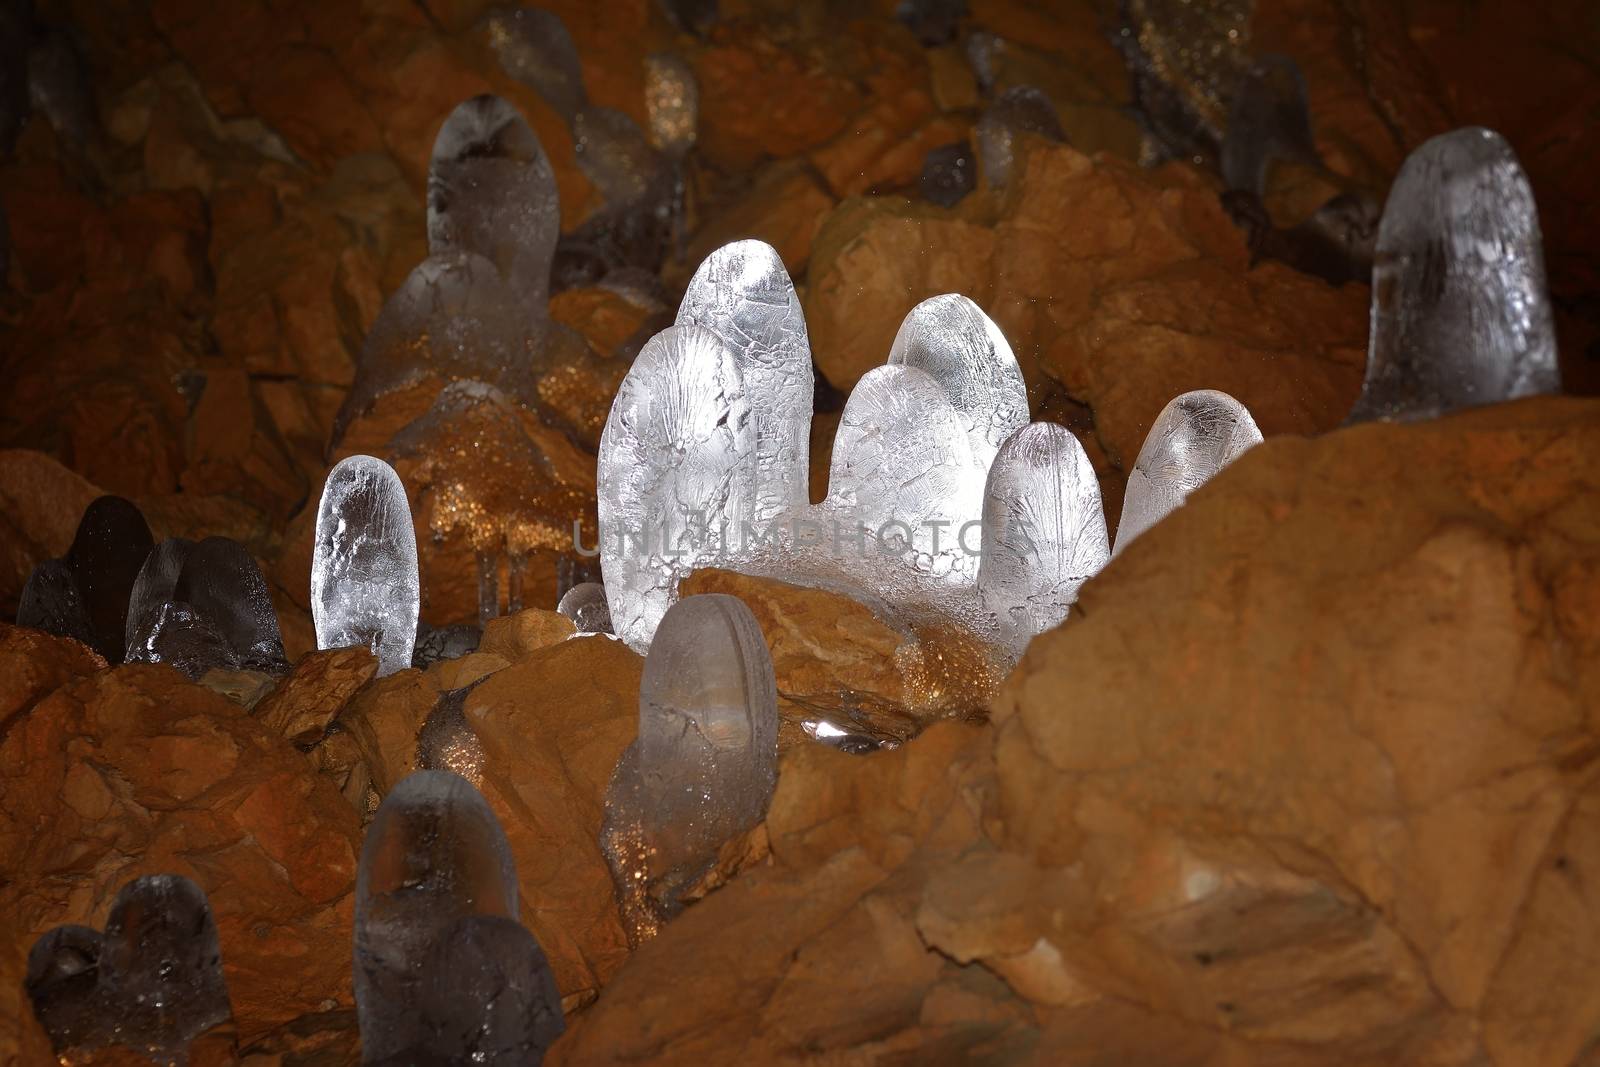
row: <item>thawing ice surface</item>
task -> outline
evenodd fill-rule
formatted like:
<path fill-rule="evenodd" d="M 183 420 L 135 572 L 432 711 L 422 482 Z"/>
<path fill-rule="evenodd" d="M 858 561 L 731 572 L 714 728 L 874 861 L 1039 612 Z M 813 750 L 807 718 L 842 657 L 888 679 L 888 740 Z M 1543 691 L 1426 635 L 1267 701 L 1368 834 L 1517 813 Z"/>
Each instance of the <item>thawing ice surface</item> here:
<path fill-rule="evenodd" d="M 846 403 L 835 438 L 827 498 L 820 510 L 849 531 L 841 541 L 828 532 L 847 571 L 857 571 L 888 558 L 903 558 L 919 574 L 944 579 L 971 578 L 978 559 L 961 545 L 978 548 L 985 468 L 974 459 L 968 427 L 933 376 L 912 365 L 892 364 L 871 369 L 857 384 Z"/>
<path fill-rule="evenodd" d="M 998 327 L 973 301 L 955 293 L 930 298 L 915 306 L 901 324 L 887 361 L 889 365 L 906 365 L 926 371 L 942 387 L 967 430 L 973 456 L 982 471 L 986 471 L 1004 440 L 1029 422 L 1029 408 L 1025 384 L 1011 348 Z"/>
<path fill-rule="evenodd" d="M 465 779 L 444 770 L 420 770 L 404 778 L 381 804 L 366 833 L 358 869 L 355 909 L 353 976 L 364 1063 L 405 1062 L 406 1052 L 429 1044 L 430 1027 L 420 1011 L 430 970 L 440 940 L 464 917 L 474 915 L 515 919 L 519 913 L 514 865 L 505 835 L 481 794 Z"/>
<path fill-rule="evenodd" d="M 76 640 L 91 648 L 96 646 L 95 637 L 72 570 L 62 559 L 43 561 L 31 572 L 20 595 L 16 620 L 18 626 L 29 627 Z"/>
<path fill-rule="evenodd" d="M 1291 57 L 1280 55 L 1264 55 L 1257 58 L 1245 72 L 1234 93 L 1221 152 L 1220 165 L 1225 188 L 1264 195 L 1268 166 L 1277 159 L 1314 163 L 1319 160 L 1312 133 L 1307 88 L 1301 70 Z"/>
<path fill-rule="evenodd" d="M 1380 223 L 1372 289 L 1371 331 L 1365 384 L 1349 420 L 1431 418 L 1455 409 L 1561 390 L 1537 209 L 1529 182 L 1510 146 L 1494 131 L 1472 126 L 1432 138 L 1408 155 L 1392 187 Z"/>
<path fill-rule="evenodd" d="M 1025 135 L 1032 135 L 1053 143 L 1065 143 L 1065 137 L 1055 105 L 1048 95 L 1033 86 L 1016 86 L 1006 90 L 985 108 L 976 127 L 975 137 L 984 175 L 992 188 L 1004 188 L 1009 182 L 1016 156 L 1018 139 Z"/>
<path fill-rule="evenodd" d="M 1248 410 L 1233 397 L 1216 390 L 1198 390 L 1175 397 L 1160 413 L 1145 440 L 1127 484 L 1113 555 L 1123 550 L 1127 544 L 1184 503 L 1186 497 L 1263 438 Z"/>
<path fill-rule="evenodd" d="M 977 175 L 977 163 L 969 141 L 964 140 L 931 149 L 925 158 L 919 181 L 919 188 L 924 198 L 935 205 L 948 208 L 954 206 L 976 187 Z"/>
<path fill-rule="evenodd" d="M 104 933 L 82 926 L 60 926 L 45 933 L 30 950 L 25 987 L 36 1015 L 64 1063 L 77 1060 L 68 1052 L 84 1052 L 114 1044 L 140 1050 L 158 1063 L 182 1063 L 187 1043 L 231 1017 L 231 1010 L 222 970 L 218 934 L 204 893 L 192 881 L 176 875 L 154 875 L 127 883 L 114 901 Z"/>
<path fill-rule="evenodd" d="M 81 519 L 72 544 L 64 559 L 74 576 L 94 637 L 94 648 L 112 664 L 120 663 L 125 639 L 130 593 L 141 568 L 155 543 L 140 509 L 128 500 L 110 495 L 97 498 L 87 507 Z"/>
<path fill-rule="evenodd" d="M 484 15 L 479 24 L 487 33 L 489 41 L 505 73 L 532 88 L 568 122 L 587 100 L 579 57 L 572 39 L 561 19 L 551 12 L 536 8 L 496 8 Z"/>
<path fill-rule="evenodd" d="M 641 681 L 639 735 L 619 762 L 608 789 L 601 840 L 619 893 L 625 925 L 634 944 L 651 936 L 661 923 L 682 909 L 680 894 L 709 869 L 723 843 L 762 820 L 775 787 L 778 721 L 773 666 L 758 623 L 743 602 L 729 595 L 711 594 L 684 598 L 665 614 L 650 646 Z"/>
<path fill-rule="evenodd" d="M 124 640 L 125 646 L 134 644 L 136 636 L 146 624 L 149 615 L 171 600 L 178 577 L 195 543 L 189 539 L 174 537 L 160 542 L 147 556 L 135 579 L 129 600 Z"/>
<path fill-rule="evenodd" d="M 556 611 L 573 621 L 577 634 L 609 634 L 614 632 L 604 586 L 597 582 L 585 582 L 574 586 L 561 597 Z"/>
<path fill-rule="evenodd" d="M 754 522 L 765 525 L 784 511 L 808 504 L 810 418 L 813 410 L 814 374 L 806 322 L 793 282 L 774 247 L 757 240 L 741 240 L 718 248 L 700 264 L 689 284 L 678 311 L 676 325 L 705 327 L 718 336 L 735 356 L 751 405 L 755 436 L 756 472 Z"/>
<path fill-rule="evenodd" d="M 417 546 L 404 484 L 387 462 L 358 454 L 342 461 L 328 474 L 318 511 L 311 576 L 311 606 L 320 649 L 357 645 L 370 648 L 379 659 L 378 677 L 408 668 L 412 663 L 420 599 Z"/>
<path fill-rule="evenodd" d="M 435 141 L 428 179 L 428 235 L 431 254 L 464 251 L 480 254 L 493 263 L 526 309 L 525 314 L 542 321 L 547 313 L 550 269 L 559 232 L 559 203 L 553 170 L 538 139 L 516 108 L 500 97 L 484 94 L 460 104 L 446 120 Z"/>
<path fill-rule="evenodd" d="M 285 671 L 288 667 L 277 618 L 268 587 L 258 566 L 243 545 L 226 537 L 209 537 L 197 543 L 189 553 L 173 589 L 173 600 L 188 606 L 221 634 L 244 668 L 275 673 Z"/>
<path fill-rule="evenodd" d="M 655 53 L 646 58 L 645 94 L 651 141 L 657 148 L 671 156 L 681 157 L 693 146 L 697 138 L 699 106 L 698 85 L 688 61 L 673 53 Z"/>
<path fill-rule="evenodd" d="M 484 1064 L 496 1067 L 528 1067 L 541 1063 L 546 1050 L 564 1030 L 560 993 L 548 961 L 536 938 L 516 920 L 499 916 L 469 915 L 457 920 L 435 943 L 426 965 L 419 995 L 421 1016 L 429 1023 L 431 1053 L 442 1064 Z"/>
<path fill-rule="evenodd" d="M 1016 653 L 1034 636 L 1063 622 L 1081 584 L 1100 570 L 1109 559 L 1110 547 L 1098 482 L 1090 461 L 1074 434 L 1059 425 L 1039 421 L 1017 432 L 1003 445 L 988 474 L 983 509 L 983 556 L 978 575 L 978 591 L 984 609 L 993 614 L 1003 640 Z"/>
<path fill-rule="evenodd" d="M 147 610 L 132 633 L 126 652 L 126 662 L 167 663 L 196 682 L 212 669 L 237 670 L 242 666 L 239 656 L 219 628 L 187 602 L 167 601 Z"/>
<path fill-rule="evenodd" d="M 678 581 L 690 571 L 725 557 L 725 549 L 752 521 L 756 479 L 755 432 L 744 382 L 733 353 L 709 329 L 677 325 L 661 332 L 645 345 L 624 380 L 613 403 L 601 438 L 597 471 L 600 547 L 608 600 L 617 635 L 638 652 L 647 652 L 658 622 L 676 598 Z"/>

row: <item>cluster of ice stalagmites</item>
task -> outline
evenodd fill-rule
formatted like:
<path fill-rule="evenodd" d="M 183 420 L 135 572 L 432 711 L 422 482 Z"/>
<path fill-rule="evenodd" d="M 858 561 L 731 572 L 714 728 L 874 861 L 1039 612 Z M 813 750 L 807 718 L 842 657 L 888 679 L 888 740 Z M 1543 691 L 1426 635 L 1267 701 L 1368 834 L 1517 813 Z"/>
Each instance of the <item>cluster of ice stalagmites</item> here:
<path fill-rule="evenodd" d="M 666 612 L 651 643 L 640 686 L 638 737 L 619 760 L 608 789 L 601 842 L 610 865 L 629 939 L 638 944 L 683 907 L 683 894 L 714 864 L 723 843 L 762 820 L 776 784 L 778 715 L 776 687 L 770 655 L 756 620 L 742 601 L 724 594 L 686 597 Z"/>
<path fill-rule="evenodd" d="M 184 1064 L 190 1042 L 230 1019 L 231 1009 L 222 971 L 217 931 L 205 894 L 189 880 L 175 875 L 153 875 L 126 884 L 115 899 L 103 932 L 76 925 L 56 927 L 42 936 L 29 952 L 26 988 L 35 1013 L 63 1064 L 101 1048 L 124 1045 L 161 1064 Z"/>
<path fill-rule="evenodd" d="M 403 779 L 384 800 L 368 829 L 358 870 L 354 934 L 354 983 L 364 1065 L 481 1063 L 507 1066 L 537 1063 L 564 1027 L 559 993 L 540 945 L 518 920 L 518 892 L 513 861 L 502 829 L 478 790 L 462 777 L 444 770 L 421 770 Z"/>

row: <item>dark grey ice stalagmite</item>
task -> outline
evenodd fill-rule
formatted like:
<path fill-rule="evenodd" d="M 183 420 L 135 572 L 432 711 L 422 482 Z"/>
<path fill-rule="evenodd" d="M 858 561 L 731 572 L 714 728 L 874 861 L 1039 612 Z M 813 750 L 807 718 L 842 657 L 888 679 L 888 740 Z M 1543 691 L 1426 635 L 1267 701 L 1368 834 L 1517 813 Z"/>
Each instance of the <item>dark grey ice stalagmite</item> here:
<path fill-rule="evenodd" d="M 137 634 L 148 630 L 147 621 L 151 615 L 171 600 L 178 578 L 194 544 L 190 539 L 173 537 L 162 541 L 149 553 L 136 578 L 129 599 L 125 632 L 125 645 L 132 645 Z"/>
<path fill-rule="evenodd" d="M 579 57 L 574 43 L 562 20 L 552 12 L 532 7 L 493 8 L 479 22 L 505 73 L 537 91 L 568 123 L 587 100 Z"/>
<path fill-rule="evenodd" d="M 143 515 L 135 505 L 124 498 L 107 495 L 94 500 L 85 511 L 64 561 L 72 570 L 90 622 L 97 649 L 112 665 L 121 661 L 126 632 L 126 618 L 133 585 L 155 543 Z"/>
<path fill-rule="evenodd" d="M 441 1063 L 491 1065 L 495 1067 L 535 1067 L 564 1028 L 560 993 L 544 952 L 535 937 L 516 920 L 500 916 L 468 915 L 456 921 L 435 943 L 426 965 L 419 1000 L 420 1013 L 429 1025 L 431 1050 Z"/>
<path fill-rule="evenodd" d="M 92 648 L 96 646 L 95 637 L 73 572 L 63 560 L 46 560 L 34 568 L 26 582 L 20 596 L 16 618 L 17 625 L 36 629 L 76 640 Z"/>
<path fill-rule="evenodd" d="M 437 946 L 459 921 L 471 915 L 517 919 L 518 893 L 514 865 L 504 832 L 483 797 L 468 780 L 444 770 L 422 770 L 405 777 L 384 800 L 367 831 L 358 868 L 354 924 L 353 977 L 364 1064 L 420 1062 L 411 1053 L 429 1048 L 433 1037 L 431 1022 L 420 1010 Z"/>
<path fill-rule="evenodd" d="M 1372 289 L 1372 312 L 1366 380 L 1349 421 L 1430 418 L 1459 408 L 1560 391 L 1561 387 L 1537 210 L 1529 182 L 1509 144 L 1494 131 L 1473 126 L 1435 137 L 1410 153 L 1392 187 L 1380 223 Z"/>
<path fill-rule="evenodd" d="M 141 877 L 123 887 L 114 902 L 103 934 L 81 926 L 58 927 L 42 936 L 30 952 L 26 987 L 37 1016 L 64 1062 L 71 1062 L 74 1054 L 112 1045 L 127 1046 L 162 1064 L 182 1064 L 188 1043 L 231 1018 L 231 1008 L 222 969 L 218 935 L 204 891 L 184 877 L 169 874 Z"/>
<path fill-rule="evenodd" d="M 339 462 L 327 477 L 318 511 L 311 577 L 311 605 L 319 649 L 358 645 L 370 648 L 379 659 L 379 677 L 410 667 L 414 650 L 420 599 L 417 550 L 412 519 L 404 485 L 389 464 L 370 456 L 356 455 Z"/>
<path fill-rule="evenodd" d="M 1052 143 L 1064 143 L 1065 137 L 1055 105 L 1043 91 L 1031 86 L 1015 86 L 1005 91 L 984 109 L 975 131 L 978 154 L 986 181 L 994 188 L 1003 188 L 1010 182 L 1019 141 L 1023 136 L 1034 136 Z"/>
<path fill-rule="evenodd" d="M 174 586 L 173 601 L 188 605 L 222 635 L 244 668 L 276 673 L 288 669 L 277 617 L 268 587 L 258 565 L 243 545 L 226 537 L 210 537 L 198 542 L 190 552 Z"/>
<path fill-rule="evenodd" d="M 146 612 L 133 632 L 126 653 L 126 662 L 166 663 L 196 682 L 211 670 L 239 670 L 243 664 L 228 639 L 217 626 L 187 602 L 167 601 Z"/>
<path fill-rule="evenodd" d="M 1316 165 L 1320 163 L 1312 133 L 1307 90 L 1303 74 L 1292 58 L 1280 55 L 1265 55 L 1257 58 L 1242 76 L 1233 97 L 1221 150 L 1220 167 L 1226 189 L 1264 194 L 1269 165 L 1278 160 L 1290 160 Z"/>
<path fill-rule="evenodd" d="M 777 779 L 777 707 L 773 666 L 760 628 L 746 604 L 731 596 L 712 594 L 687 597 L 666 612 L 648 652 L 640 688 L 639 736 L 619 761 L 608 789 L 602 841 L 618 890 L 626 929 L 634 942 L 649 938 L 660 923 L 682 909 L 680 895 L 715 861 L 720 845 L 763 819 Z"/>

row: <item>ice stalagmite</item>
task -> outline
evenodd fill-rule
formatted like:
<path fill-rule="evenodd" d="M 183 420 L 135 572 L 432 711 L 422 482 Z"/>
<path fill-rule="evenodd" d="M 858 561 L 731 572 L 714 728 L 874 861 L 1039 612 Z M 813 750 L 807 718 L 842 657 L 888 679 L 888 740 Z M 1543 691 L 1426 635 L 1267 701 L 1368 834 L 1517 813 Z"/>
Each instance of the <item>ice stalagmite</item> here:
<path fill-rule="evenodd" d="M 536 8 L 495 8 L 484 15 L 479 24 L 486 31 L 490 45 L 506 73 L 534 89 L 568 122 L 587 100 L 579 57 L 575 45 L 562 20 L 552 12 Z"/>
<path fill-rule="evenodd" d="M 1081 445 L 1071 432 L 1056 424 L 1039 421 L 1020 430 L 1005 442 L 988 473 L 983 510 L 983 554 L 978 576 L 978 590 L 984 609 L 993 615 L 1003 639 L 1018 653 L 1032 637 L 1062 622 L 1081 584 L 1105 566 L 1110 548 L 1097 477 Z"/>
<path fill-rule="evenodd" d="M 277 617 L 268 588 L 259 567 L 242 544 L 225 537 L 210 537 L 198 542 L 190 552 L 174 586 L 173 601 L 191 606 L 199 616 L 210 623 L 225 639 L 243 668 L 271 672 L 288 670 Z"/>
<path fill-rule="evenodd" d="M 809 432 L 813 407 L 814 375 L 805 319 L 794 285 L 775 248 L 757 240 L 743 240 L 720 247 L 701 263 L 690 282 L 678 312 L 676 324 L 702 326 L 715 333 L 735 355 L 750 399 L 755 433 L 756 473 L 755 522 L 765 525 L 784 512 L 808 504 Z"/>
<path fill-rule="evenodd" d="M 1065 137 L 1054 102 L 1042 91 L 1032 86 L 1015 86 L 1007 90 L 984 109 L 976 128 L 977 147 L 985 179 L 994 188 L 1004 188 L 1010 181 L 1020 138 L 1028 134 L 1053 143 L 1064 143 Z"/>
<path fill-rule="evenodd" d="M 619 762 L 608 788 L 602 842 L 618 889 L 626 928 L 635 943 L 652 935 L 658 925 L 681 909 L 680 895 L 715 861 L 720 845 L 762 820 L 776 784 L 777 712 L 773 666 L 759 626 L 744 602 L 728 595 L 712 594 L 684 598 L 665 614 L 650 647 L 641 682 L 639 736 Z"/>
<path fill-rule="evenodd" d="M 1233 397 L 1216 390 L 1198 390 L 1177 396 L 1161 411 L 1146 438 L 1128 480 L 1113 555 L 1122 551 L 1127 544 L 1182 504 L 1188 495 L 1263 438 L 1248 410 Z"/>
<path fill-rule="evenodd" d="M 564 1030 L 560 993 L 545 955 L 536 938 L 516 920 L 497 916 L 469 915 L 457 920 L 436 942 L 426 966 L 420 992 L 420 1012 L 430 1031 L 430 1050 L 439 1064 L 481 1064 L 493 1067 L 537 1067 L 547 1049 Z"/>
<path fill-rule="evenodd" d="M 645 94 L 651 141 L 656 147 L 672 157 L 683 157 L 697 140 L 699 106 L 698 84 L 690 64 L 680 56 L 670 53 L 657 53 L 646 57 Z"/>
<path fill-rule="evenodd" d="M 428 239 L 432 254 L 470 250 L 492 261 L 531 315 L 543 320 L 547 314 L 550 269 L 559 232 L 559 206 L 553 170 L 538 139 L 516 108 L 500 97 L 484 94 L 458 105 L 443 125 L 434 144 L 428 180 Z"/>
<path fill-rule="evenodd" d="M 1002 442 L 1029 422 L 1029 407 L 1025 384 L 1009 344 L 991 319 L 967 297 L 948 293 L 921 302 L 903 320 L 888 357 L 888 364 L 915 367 L 927 372 L 942 387 L 966 428 L 978 469 L 986 472 Z"/>
<path fill-rule="evenodd" d="M 1380 223 L 1373 277 L 1371 327 L 1365 384 L 1349 420 L 1428 418 L 1459 408 L 1560 390 L 1552 310 L 1546 280 L 1538 214 L 1529 182 L 1509 144 L 1494 131 L 1473 126 L 1432 138 L 1408 156 L 1392 186 Z"/>
<path fill-rule="evenodd" d="M 556 610 L 571 620 L 578 634 L 590 633 L 609 634 L 613 632 L 612 623 L 604 585 L 594 582 L 584 582 L 574 586 L 563 595 Z"/>
<path fill-rule="evenodd" d="M 367 830 L 358 869 L 355 908 L 353 974 L 364 1064 L 413 1062 L 405 1057 L 431 1043 L 430 1023 L 419 1010 L 429 965 L 441 938 L 463 917 L 477 915 L 516 919 L 519 905 L 514 866 L 505 835 L 481 794 L 467 781 L 447 771 L 423 770 L 408 775 L 386 797 Z"/>
<path fill-rule="evenodd" d="M 389 464 L 370 456 L 356 455 L 341 461 L 328 475 L 318 510 L 311 576 L 311 605 L 319 649 L 358 645 L 370 648 L 379 659 L 379 677 L 411 666 L 419 609 L 418 557 L 411 515 L 404 486 Z"/>
<path fill-rule="evenodd" d="M 38 564 L 30 574 L 19 597 L 16 624 L 75 640 L 91 648 L 96 646 L 95 636 L 72 569 L 64 560 L 52 559 Z"/>
<path fill-rule="evenodd" d="M 148 617 L 170 601 L 179 575 L 194 545 L 194 541 L 176 537 L 167 539 L 156 545 L 146 558 L 136 577 L 129 600 L 125 633 L 125 645 L 133 645 L 137 633 L 148 629 Z"/>
<path fill-rule="evenodd" d="M 527 300 L 505 280 L 492 262 L 470 250 L 433 254 L 412 270 L 401 287 L 389 297 L 364 341 L 352 385 L 335 419 L 331 441 L 336 448 L 353 422 L 368 411 L 383 396 L 436 377 L 446 382 L 468 379 L 490 383 L 530 407 L 537 403 L 536 324 L 530 324 Z"/>
<path fill-rule="evenodd" d="M 1281 159 L 1319 166 L 1311 125 L 1307 86 L 1298 64 L 1286 55 L 1265 55 L 1257 58 L 1243 74 L 1234 94 L 1220 156 L 1220 167 L 1226 189 L 1243 190 L 1262 196 L 1266 190 L 1266 178 L 1271 164 Z"/>
<path fill-rule="evenodd" d="M 222 970 L 218 933 L 204 892 L 186 878 L 169 874 L 142 877 L 124 886 L 115 899 L 103 934 L 82 926 L 60 926 L 40 937 L 29 954 L 26 988 L 35 1013 L 63 1063 L 78 1062 L 81 1054 L 110 1045 L 126 1046 L 159 1063 L 184 1063 L 189 1042 L 231 1018 L 231 1008 Z"/>
<path fill-rule="evenodd" d="M 844 568 L 858 573 L 880 559 L 901 556 L 919 572 L 946 578 L 970 574 L 976 568 L 985 471 L 975 461 L 966 424 L 932 376 L 912 366 L 890 365 L 871 369 L 857 384 L 845 406 L 834 442 L 828 496 L 821 509 L 846 531 L 834 539 Z"/>
<path fill-rule="evenodd" d="M 648 651 L 657 623 L 676 599 L 678 581 L 691 570 L 724 559 L 752 523 L 755 480 L 755 433 L 745 386 L 734 355 L 712 331 L 696 326 L 674 326 L 655 336 L 640 353 L 618 391 L 601 438 L 597 473 L 601 555 L 607 598 L 617 635 L 640 653 Z"/>

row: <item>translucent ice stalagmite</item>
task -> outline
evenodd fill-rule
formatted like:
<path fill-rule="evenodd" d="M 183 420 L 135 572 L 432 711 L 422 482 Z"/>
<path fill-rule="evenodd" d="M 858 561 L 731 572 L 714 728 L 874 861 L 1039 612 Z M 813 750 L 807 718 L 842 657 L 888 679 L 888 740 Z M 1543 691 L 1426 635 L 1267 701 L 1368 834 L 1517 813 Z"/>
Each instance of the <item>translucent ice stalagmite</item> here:
<path fill-rule="evenodd" d="M 576 585 L 563 595 L 556 610 L 572 621 L 578 634 L 609 634 L 613 632 L 613 628 L 604 585 L 594 582 L 586 582 Z"/>
<path fill-rule="evenodd" d="M 212 624 L 224 638 L 244 668 L 279 673 L 288 667 L 276 614 L 266 582 L 257 564 L 242 544 L 225 537 L 210 537 L 198 542 L 190 552 L 174 586 L 173 601 L 189 605 L 202 618 Z"/>
<path fill-rule="evenodd" d="M 1031 86 L 1016 86 L 1006 90 L 984 109 L 976 128 L 977 147 L 985 179 L 993 188 L 1004 188 L 1010 181 L 1020 137 L 1031 135 L 1053 143 L 1062 143 L 1066 140 L 1055 104 L 1043 91 Z"/>
<path fill-rule="evenodd" d="M 379 398 L 434 377 L 447 382 L 468 379 L 488 382 L 530 407 L 537 403 L 537 323 L 530 324 L 530 307 L 490 260 L 469 250 L 432 255 L 412 270 L 401 287 L 388 298 L 362 345 L 354 381 L 335 419 L 331 442 L 336 448 L 352 423 L 372 408 Z"/>
<path fill-rule="evenodd" d="M 414 648 L 419 606 L 418 554 L 405 488 L 392 467 L 375 457 L 356 455 L 342 461 L 328 474 L 318 511 L 311 577 L 311 604 L 319 649 L 360 645 L 370 648 L 379 659 L 379 677 L 410 667 Z"/>
<path fill-rule="evenodd" d="M 102 496 L 91 503 L 82 516 L 72 545 L 64 559 L 73 572 L 95 637 L 94 646 L 112 665 L 120 662 L 124 647 L 130 595 L 138 573 L 155 544 L 142 513 L 134 504 L 118 496 Z"/>
<path fill-rule="evenodd" d="M 933 376 L 911 365 L 886 365 L 867 372 L 849 396 L 835 437 L 828 494 L 822 510 L 849 530 L 839 539 L 841 562 L 849 574 L 870 575 L 888 558 L 902 557 L 919 573 L 944 577 L 970 576 L 976 566 L 977 526 L 981 519 L 984 470 L 974 459 L 968 427 Z M 866 584 L 883 594 L 885 582 L 865 577 Z"/>
<path fill-rule="evenodd" d="M 192 881 L 177 875 L 158 875 L 139 878 L 122 889 L 112 907 L 105 930 L 99 971 L 107 1009 L 117 1020 L 118 1042 L 154 1053 L 172 1053 L 232 1015 L 222 971 L 218 935 L 205 894 Z"/>
<path fill-rule="evenodd" d="M 130 640 L 126 653 L 126 662 L 166 663 L 196 681 L 212 670 L 238 670 L 242 666 L 241 659 L 227 638 L 215 624 L 188 603 L 167 601 L 144 613 Z"/>
<path fill-rule="evenodd" d="M 536 8 L 495 8 L 484 15 L 480 22 L 501 65 L 507 74 L 534 89 L 568 122 L 587 100 L 579 57 L 571 37 L 561 19 L 551 12 Z"/>
<path fill-rule="evenodd" d="M 1127 484 L 1121 518 L 1118 525 L 1113 554 L 1120 553 L 1127 544 L 1185 502 L 1186 497 L 1263 438 L 1248 410 L 1234 398 L 1216 390 L 1198 390 L 1175 397 L 1159 414 L 1145 440 Z"/>
<path fill-rule="evenodd" d="M 1264 195 L 1269 166 L 1279 159 L 1314 164 L 1319 162 L 1311 128 L 1307 87 L 1299 66 L 1289 56 L 1267 55 L 1257 58 L 1244 73 L 1234 93 L 1219 162 L 1226 188 Z"/>
<path fill-rule="evenodd" d="M 617 635 L 637 651 L 647 652 L 658 622 L 676 599 L 678 581 L 691 570 L 724 559 L 752 523 L 756 479 L 755 432 L 745 385 L 735 356 L 713 331 L 698 326 L 675 326 L 661 332 L 642 349 L 616 395 L 601 439 L 597 471 L 601 556 L 607 596 Z"/>
<path fill-rule="evenodd" d="M 985 490 L 983 522 L 983 554 L 978 576 L 978 590 L 984 609 L 992 614 L 1006 644 L 1018 653 L 1032 637 L 1062 622 L 1081 584 L 1105 566 L 1110 548 L 1097 477 L 1077 438 L 1062 426 L 1039 421 L 1020 430 L 1005 442 L 989 472 Z"/>
<path fill-rule="evenodd" d="M 432 254 L 469 250 L 490 259 L 533 317 L 543 321 L 547 313 L 550 268 L 559 234 L 559 207 L 553 170 L 538 139 L 516 108 L 500 97 L 483 95 L 464 102 L 451 113 L 435 140 L 428 181 L 428 238 Z"/>
<path fill-rule="evenodd" d="M 762 820 L 776 784 L 777 716 L 775 681 L 770 656 L 758 624 L 744 603 L 731 596 L 710 594 L 684 598 L 666 613 L 650 647 L 641 682 L 639 737 L 619 761 L 608 790 L 602 840 L 619 894 L 626 928 L 635 943 L 652 935 L 658 925 L 681 910 L 680 894 L 710 867 L 723 843 Z"/>
<path fill-rule="evenodd" d="M 942 387 L 966 428 L 973 456 L 982 471 L 986 471 L 1004 440 L 1029 422 L 1029 407 L 1025 384 L 1013 352 L 997 325 L 968 298 L 955 294 L 945 294 L 921 302 L 904 318 L 891 348 L 888 364 L 916 367 L 928 373 Z"/>
<path fill-rule="evenodd" d="M 137 633 L 148 628 L 146 624 L 149 616 L 170 601 L 179 575 L 194 545 L 193 541 L 183 538 L 168 538 L 157 545 L 146 558 L 134 582 L 128 605 L 124 644 L 133 645 Z"/>
<path fill-rule="evenodd" d="M 423 769 L 404 778 L 382 803 L 367 830 L 358 870 L 354 926 L 354 986 L 365 1064 L 410 1062 L 406 1054 L 430 1045 L 429 1022 L 418 1012 L 429 963 L 440 940 L 461 918 L 474 915 L 516 919 L 518 908 L 514 863 L 503 831 L 478 790 L 457 774 Z"/>
<path fill-rule="evenodd" d="M 1560 390 L 1551 304 L 1547 286 L 1538 214 L 1529 182 L 1509 144 L 1494 131 L 1473 127 L 1434 137 L 1410 153 L 1394 182 L 1380 223 L 1373 277 L 1371 326 L 1366 381 L 1349 420 L 1431 418 L 1454 409 Z"/>
<path fill-rule="evenodd" d="M 58 1055 L 72 1049 L 87 1049 L 109 1043 L 110 1024 L 101 1011 L 99 972 L 103 940 L 100 931 L 77 925 L 64 925 L 49 930 L 36 941 L 29 952 L 25 985 L 35 1015 Z"/>
<path fill-rule="evenodd" d="M 544 953 L 536 938 L 516 920 L 497 916 L 469 915 L 457 920 L 436 942 L 426 966 L 420 993 L 421 1014 L 429 1023 L 431 1050 L 441 1064 L 485 1064 L 497 1067 L 535 1067 L 564 1028 L 560 993 Z"/>
<path fill-rule="evenodd" d="M 814 392 L 814 375 L 805 318 L 793 283 L 775 248 L 754 239 L 723 245 L 704 260 L 693 275 L 677 314 L 677 325 L 701 326 L 716 334 L 735 356 L 751 402 L 755 436 L 756 474 L 754 521 L 764 526 L 782 513 L 808 504 L 809 434 Z"/>
<path fill-rule="evenodd" d="M 96 645 L 95 636 L 72 569 L 63 560 L 53 559 L 39 563 L 30 574 L 20 595 L 16 620 L 17 625 L 36 629 L 76 640 L 92 648 Z"/>

